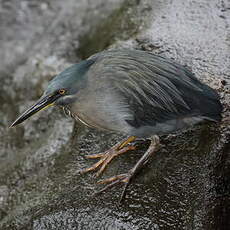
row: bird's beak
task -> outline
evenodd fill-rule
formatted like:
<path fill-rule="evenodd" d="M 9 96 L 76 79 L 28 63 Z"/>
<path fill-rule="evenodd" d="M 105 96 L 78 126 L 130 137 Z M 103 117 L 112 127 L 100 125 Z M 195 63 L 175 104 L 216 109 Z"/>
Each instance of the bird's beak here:
<path fill-rule="evenodd" d="M 58 94 L 54 95 L 47 95 L 42 97 L 33 105 L 21 115 L 12 123 L 10 127 L 16 126 L 17 125 L 21 123 L 36 113 L 49 107 L 53 105 L 54 105 L 54 101 L 61 96 Z"/>

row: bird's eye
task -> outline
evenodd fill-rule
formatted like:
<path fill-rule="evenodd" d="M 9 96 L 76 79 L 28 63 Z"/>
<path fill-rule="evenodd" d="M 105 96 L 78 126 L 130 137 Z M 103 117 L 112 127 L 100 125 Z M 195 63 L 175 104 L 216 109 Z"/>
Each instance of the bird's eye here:
<path fill-rule="evenodd" d="M 66 90 L 65 89 L 61 89 L 57 92 L 60 92 L 58 93 L 62 95 L 65 94 Z"/>

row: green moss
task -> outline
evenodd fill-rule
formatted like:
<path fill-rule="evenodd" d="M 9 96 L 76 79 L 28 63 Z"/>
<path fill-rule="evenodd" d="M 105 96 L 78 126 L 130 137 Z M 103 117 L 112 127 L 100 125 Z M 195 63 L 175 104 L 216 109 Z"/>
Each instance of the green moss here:
<path fill-rule="evenodd" d="M 80 47 L 77 51 L 79 57 L 79 54 L 83 60 L 84 59 L 97 52 L 103 50 L 118 40 L 125 40 L 136 34 L 139 30 L 140 24 L 142 23 L 141 18 L 136 15 L 137 11 L 137 7 L 140 1 L 138 0 L 126 0 L 121 6 L 121 7 L 113 11 L 111 15 L 106 19 L 100 22 L 98 25 L 85 35 L 80 38 Z"/>

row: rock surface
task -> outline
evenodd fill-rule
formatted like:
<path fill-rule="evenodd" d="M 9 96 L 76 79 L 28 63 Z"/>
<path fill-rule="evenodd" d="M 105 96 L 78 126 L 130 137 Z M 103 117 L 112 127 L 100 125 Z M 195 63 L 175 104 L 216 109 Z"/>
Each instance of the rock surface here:
<path fill-rule="evenodd" d="M 0 79 L 2 88 L 0 97 L 0 230 L 23 229 L 46 230 L 57 229 L 194 229 L 220 230 L 229 229 L 230 201 L 230 179 L 229 109 L 230 63 L 230 5 L 228 0 L 184 0 L 128 0 L 89 0 L 49 1 L 9 0 L 0 2 Z M 76 123 L 56 108 L 50 109 L 40 113 L 21 125 L 13 129 L 8 128 L 11 122 L 40 96 L 48 81 L 59 72 L 69 65 L 96 52 L 111 47 L 125 47 L 148 50 L 174 59 L 178 62 L 192 68 L 198 78 L 218 91 L 224 106 L 223 122 L 219 125 L 202 125 L 182 133 L 162 138 L 162 148 L 148 165 L 137 177 L 129 188 L 126 199 L 120 207 L 116 205 L 121 191 L 120 187 L 100 196 L 92 197 L 93 193 L 100 188 L 92 174 L 79 176 L 79 170 L 91 165 L 94 161 L 85 159 L 83 155 L 103 151 L 120 139 L 117 135 L 90 129 Z M 103 178 L 129 170 L 141 156 L 148 143 L 144 143 L 137 152 L 132 152 L 115 160 L 104 174 Z"/>

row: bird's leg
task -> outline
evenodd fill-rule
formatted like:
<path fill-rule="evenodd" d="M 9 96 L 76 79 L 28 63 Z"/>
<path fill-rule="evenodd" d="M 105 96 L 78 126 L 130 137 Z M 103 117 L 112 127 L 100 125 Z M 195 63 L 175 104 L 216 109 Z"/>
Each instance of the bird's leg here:
<path fill-rule="evenodd" d="M 91 155 L 87 155 L 86 158 L 90 159 L 101 158 L 100 160 L 91 167 L 87 168 L 82 170 L 81 173 L 84 173 L 95 170 L 99 168 L 98 172 L 96 173 L 96 177 L 98 177 L 104 171 L 107 166 L 112 160 L 115 157 L 124 153 L 125 153 L 130 150 L 134 150 L 135 148 L 135 146 L 133 146 L 127 145 L 132 142 L 137 138 L 133 136 L 130 136 L 129 138 L 122 141 L 115 145 L 110 149 L 103 153 L 95 154 Z"/>
<path fill-rule="evenodd" d="M 113 177 L 103 180 L 102 180 L 97 183 L 103 184 L 107 184 L 107 183 L 109 184 L 99 191 L 95 193 L 96 195 L 101 193 L 114 186 L 118 184 L 123 183 L 125 184 L 123 191 L 121 195 L 119 203 L 124 199 L 128 185 L 130 184 L 131 180 L 137 173 L 149 160 L 152 155 L 158 150 L 160 145 L 159 138 L 158 136 L 154 136 L 151 138 L 151 142 L 149 148 L 132 169 L 128 171 L 128 173 L 117 175 Z"/>

